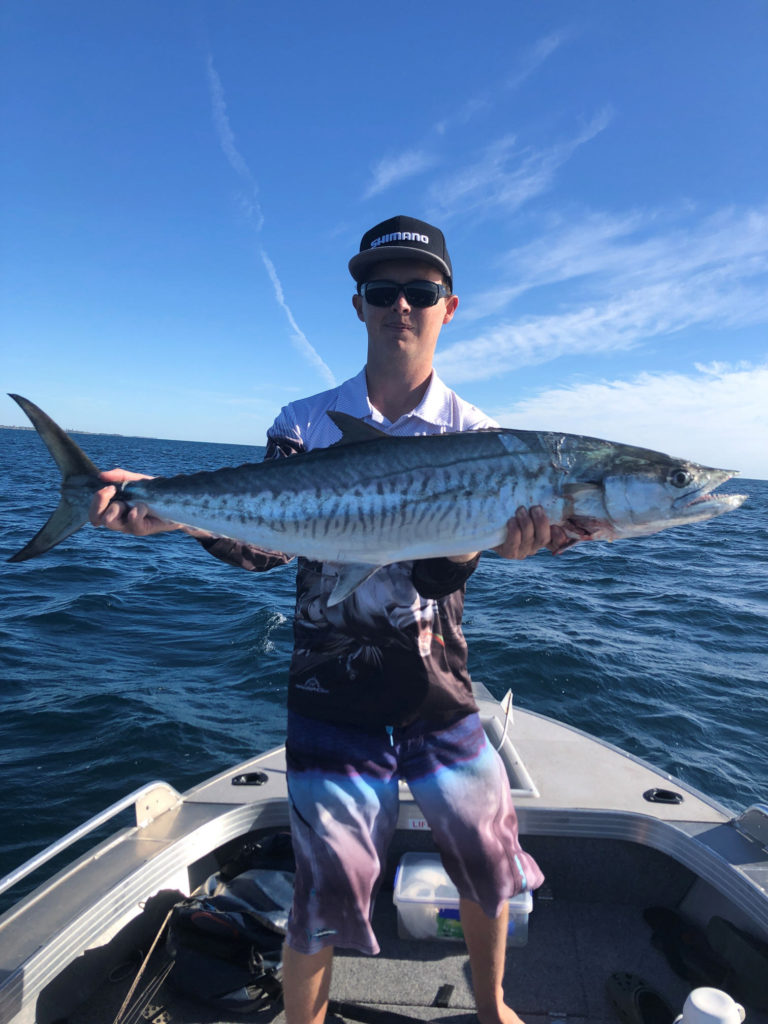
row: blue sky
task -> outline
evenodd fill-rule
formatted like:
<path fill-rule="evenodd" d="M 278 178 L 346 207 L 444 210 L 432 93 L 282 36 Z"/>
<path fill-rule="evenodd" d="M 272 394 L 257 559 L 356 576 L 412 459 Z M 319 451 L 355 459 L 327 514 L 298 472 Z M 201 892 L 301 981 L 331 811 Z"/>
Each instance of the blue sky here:
<path fill-rule="evenodd" d="M 503 0 L 416 5 L 410 10 L 347 2 L 266 4 L 252 0 L 134 0 L 129 4 L 6 0 L 0 9 L 2 318 L 0 329 L 0 384 L 37 402 L 66 428 L 175 438 L 260 444 L 280 405 L 354 375 L 364 362 L 365 337 L 351 305 L 352 282 L 345 267 L 366 228 L 398 212 L 443 226 L 451 253 L 461 308 L 441 336 L 437 368 L 447 383 L 508 426 L 581 432 L 644 445 L 768 479 L 768 117 L 768 6 L 764 0 Z M 22 412 L 2 396 L 0 423 L 22 425 Z"/>

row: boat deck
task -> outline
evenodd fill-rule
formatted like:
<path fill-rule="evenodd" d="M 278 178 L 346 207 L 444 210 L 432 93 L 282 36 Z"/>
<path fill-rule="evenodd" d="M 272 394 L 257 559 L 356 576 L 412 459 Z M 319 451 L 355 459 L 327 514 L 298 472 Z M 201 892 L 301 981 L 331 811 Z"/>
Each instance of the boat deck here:
<path fill-rule="evenodd" d="M 722 808 L 652 767 L 574 729 L 531 712 L 517 711 L 508 723 L 498 703 L 479 685 L 475 691 L 487 732 L 504 759 L 518 813 L 522 842 L 543 868 L 547 882 L 535 895 L 527 946 L 509 948 L 505 981 L 507 1000 L 528 1024 L 617 1020 L 604 986 L 615 971 L 639 975 L 665 998 L 676 1016 L 693 985 L 673 972 L 665 956 L 654 946 L 642 911 L 654 905 L 679 910 L 700 926 L 718 914 L 768 942 L 768 810 L 760 809 L 748 829 Z M 288 810 L 283 751 L 278 748 L 196 786 L 182 797 L 161 783 L 136 802 L 137 825 L 120 831 L 79 858 L 0 917 L 0 1024 L 109 1024 L 115 1020 L 140 964 L 174 898 L 149 898 L 163 889 L 190 893 L 234 854 L 246 836 L 287 829 Z M 403 852 L 432 849 L 431 836 L 406 786 L 402 788 L 399 824 L 373 921 L 383 951 L 375 959 L 342 952 L 337 955 L 331 994 L 346 1019 L 381 1024 L 398 1016 L 449 1023 L 475 1019 L 464 943 L 399 939 L 391 883 Z M 119 1024 L 208 1024 L 223 1019 L 206 1008 L 178 998 L 167 982 L 122 1019 Z M 136 990 L 138 994 L 162 970 L 162 942 Z M 230 1019 L 283 1022 L 277 1007 L 266 1013 Z M 673 790 L 681 802 L 649 802 L 649 792 Z M 768 1013 L 749 1007 L 748 1024 L 768 1024 Z M 259 785 L 239 785 L 245 775 Z"/>
<path fill-rule="evenodd" d="M 663 954 L 650 943 L 651 933 L 642 913 L 647 906 L 676 906 L 684 900 L 694 879 L 690 872 L 663 854 L 623 841 L 528 836 L 525 843 L 547 873 L 547 882 L 535 899 L 527 945 L 509 948 L 505 978 L 506 998 L 527 1024 L 606 1024 L 618 1020 L 604 987 L 613 972 L 629 972 L 643 977 L 678 1013 L 692 986 L 675 974 Z M 453 1024 L 475 1021 L 466 950 L 462 942 L 407 940 L 398 937 L 396 909 L 392 901 L 391 877 L 401 850 L 393 848 L 388 881 L 379 894 L 374 921 L 382 952 L 377 958 L 339 951 L 335 960 L 331 999 L 363 1008 L 362 1018 L 343 1006 L 328 1019 L 396 1022 L 400 1017 Z M 158 1024 L 227 1024 L 250 1020 L 284 1024 L 280 1009 L 258 1014 L 226 1016 L 177 996 L 166 981 L 140 1019 Z M 120 982 L 104 984 L 95 998 L 68 1019 L 68 1024 L 108 1024 L 115 1019 L 136 970 Z M 768 1015 L 749 1008 L 748 1024 L 768 1024 Z M 161 953 L 150 966 L 147 978 L 161 969 L 164 961 Z M 413 838 L 401 834 L 399 841 L 413 850 Z M 427 835 L 422 837 L 422 846 L 430 849 Z"/>

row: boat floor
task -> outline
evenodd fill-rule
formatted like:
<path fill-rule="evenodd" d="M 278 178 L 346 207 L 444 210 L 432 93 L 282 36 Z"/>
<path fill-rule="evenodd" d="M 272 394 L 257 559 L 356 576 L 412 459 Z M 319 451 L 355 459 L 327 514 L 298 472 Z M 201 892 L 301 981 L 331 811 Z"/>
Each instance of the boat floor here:
<path fill-rule="evenodd" d="M 676 1016 L 692 986 L 677 976 L 659 951 L 650 943 L 650 930 L 643 920 L 643 909 L 658 902 L 668 904 L 680 881 L 673 878 L 649 891 L 637 878 L 627 877 L 627 902 L 617 902 L 614 894 L 603 902 L 594 888 L 565 895 L 546 889 L 536 897 L 526 947 L 509 947 L 504 986 L 508 1001 L 527 1024 L 592 1024 L 619 1020 L 606 994 L 605 983 L 613 972 L 628 972 L 641 976 L 666 999 Z M 399 939 L 396 914 L 389 887 L 379 894 L 374 921 L 382 952 L 374 958 L 339 951 L 335 960 L 331 999 L 385 1012 L 378 1019 L 384 1024 L 389 1013 L 419 1020 L 460 1024 L 476 1020 L 464 943 Z M 235 1021 L 285 1022 L 280 1009 L 246 1015 L 227 1015 L 176 996 L 166 981 L 139 1017 L 127 1018 L 162 1024 L 230 1024 Z M 94 998 L 67 1019 L 69 1024 L 107 1024 L 114 1021 L 136 972 L 119 982 L 104 985 Z M 163 965 L 163 953 L 157 955 L 136 990 L 140 992 Z M 768 1024 L 768 1014 L 748 1009 L 748 1024 Z M 452 987 L 448 1005 L 435 1005 L 447 985 Z M 327 1019 L 357 1020 L 353 1014 L 343 1011 Z"/>
<path fill-rule="evenodd" d="M 523 845 L 541 866 L 548 881 L 535 895 L 526 947 L 509 947 L 504 985 L 507 1001 L 527 1024 L 602 1024 L 619 1019 L 605 991 L 611 974 L 625 972 L 641 977 L 667 1001 L 675 1018 L 693 984 L 677 976 L 653 942 L 642 911 L 655 905 L 680 910 L 701 927 L 716 913 L 731 918 L 731 900 L 766 892 L 763 845 L 729 827 L 724 811 L 687 790 L 682 804 L 649 803 L 643 794 L 655 787 L 667 788 L 673 780 L 585 735 L 530 712 L 515 713 L 514 748 L 499 719 L 498 703 L 480 695 L 495 733 L 490 738 L 503 749 L 511 773 Z M 373 919 L 382 952 L 376 958 L 340 951 L 335 960 L 331 999 L 369 1009 L 368 1024 L 385 1024 L 387 1016 L 457 1024 L 476 1020 L 464 943 L 399 939 L 392 887 L 395 868 L 404 851 L 433 848 L 411 799 L 402 797 L 399 823 Z M 232 770 L 206 781 L 168 814 L 159 814 L 127 841 L 99 852 L 97 873 L 88 859 L 82 876 L 108 894 L 131 870 L 159 884 L 182 884 L 153 869 L 159 861 L 175 867 L 183 854 L 190 889 L 203 883 L 246 834 L 238 829 L 285 830 L 287 823 L 283 751 L 272 751 L 238 767 L 237 773 L 266 772 L 271 790 L 234 788 Z M 148 906 L 105 946 L 93 946 L 62 969 L 36 998 L 35 1021 L 45 1024 L 110 1024 L 115 1021 L 142 959 L 129 951 L 148 950 L 169 905 L 153 917 Z M 279 1007 L 260 1014 L 226 1016 L 180 998 L 165 981 L 146 1006 L 120 1018 L 120 1024 L 229 1024 L 237 1020 L 285 1024 Z M 32 955 L 51 913 L 50 904 L 31 904 L 25 918 L 16 921 L 18 957 Z M 140 994 L 163 967 L 162 941 L 136 991 Z M 729 866 L 727 895 L 701 872 L 702 865 L 711 875 L 720 865 Z M 768 1014 L 747 1006 L 747 1024 L 768 1024 Z M 733 916 L 735 924 L 748 927 L 743 910 Z M 447 1005 L 438 1005 L 438 992 L 451 991 Z M 536 783 L 526 791 L 524 765 Z M 67 921 L 78 916 L 65 906 L 60 916 Z M 88 907 L 87 891 L 73 894 Z M 756 920 L 763 922 L 765 906 L 761 900 Z M 131 954 L 133 963 L 116 972 Z M 360 1019 L 345 1011 L 344 1020 Z"/>

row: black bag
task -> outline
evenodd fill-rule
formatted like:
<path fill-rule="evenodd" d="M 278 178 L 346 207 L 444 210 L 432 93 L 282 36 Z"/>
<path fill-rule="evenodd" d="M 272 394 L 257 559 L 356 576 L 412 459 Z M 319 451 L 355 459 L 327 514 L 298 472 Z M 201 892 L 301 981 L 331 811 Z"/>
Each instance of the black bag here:
<path fill-rule="evenodd" d="M 170 916 L 166 946 L 173 963 L 167 982 L 180 994 L 235 1012 L 248 1012 L 263 1009 L 280 999 L 282 993 L 280 973 L 283 942 L 292 895 L 294 867 L 289 835 L 276 834 L 254 843 L 244 845 L 235 859 L 226 864 L 190 897 L 177 903 Z"/>
<path fill-rule="evenodd" d="M 193 896 L 176 904 L 171 914 L 167 940 L 167 949 L 174 962 L 167 981 L 180 994 L 236 1012 L 249 1012 L 265 1008 L 281 997 L 281 978 L 282 936 L 262 924 L 256 917 L 241 909 L 233 910 L 224 896 Z"/>
<path fill-rule="evenodd" d="M 263 1009 L 280 999 L 282 992 L 280 974 L 283 942 L 292 895 L 294 867 L 289 835 L 278 833 L 253 843 L 245 843 L 234 860 L 228 862 L 190 897 L 179 902 L 173 908 L 169 922 L 166 948 L 174 962 L 167 981 L 181 994 L 231 1011 L 246 1012 Z"/>

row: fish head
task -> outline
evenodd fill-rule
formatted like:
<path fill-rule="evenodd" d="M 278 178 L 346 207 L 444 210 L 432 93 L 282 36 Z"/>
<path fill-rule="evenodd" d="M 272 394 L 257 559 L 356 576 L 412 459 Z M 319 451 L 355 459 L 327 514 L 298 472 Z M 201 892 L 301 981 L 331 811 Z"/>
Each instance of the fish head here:
<path fill-rule="evenodd" d="M 649 451 L 635 449 L 619 456 L 608 466 L 602 480 L 604 505 L 616 537 L 644 536 L 670 527 L 708 520 L 740 506 L 746 499 L 746 495 L 716 493 L 716 487 L 739 474 L 735 471 L 705 467 L 692 462 Z"/>

